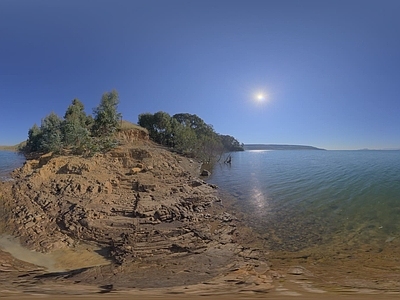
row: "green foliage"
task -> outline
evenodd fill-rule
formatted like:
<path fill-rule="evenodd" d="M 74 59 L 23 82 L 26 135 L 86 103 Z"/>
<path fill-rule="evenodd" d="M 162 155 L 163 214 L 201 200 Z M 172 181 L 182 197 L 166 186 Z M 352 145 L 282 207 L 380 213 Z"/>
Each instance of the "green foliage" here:
<path fill-rule="evenodd" d="M 185 113 L 174 114 L 173 118 L 177 120 L 180 124 L 186 127 L 188 127 L 194 130 L 197 136 L 199 137 L 203 135 L 211 135 L 215 134 L 215 133 L 211 125 L 206 124 L 201 118 L 196 115 Z"/>
<path fill-rule="evenodd" d="M 93 119 L 92 115 L 87 115 L 87 116 L 85 124 L 87 129 L 91 132 L 94 124 L 94 117 Z"/>
<path fill-rule="evenodd" d="M 84 111 L 84 106 L 82 102 L 78 99 L 73 99 L 72 104 L 68 107 L 66 112 L 64 116 L 64 119 L 66 122 L 70 122 L 78 125 L 82 127 L 85 127 L 87 118 L 86 114 Z"/>
<path fill-rule="evenodd" d="M 116 146 L 116 141 L 113 135 L 119 125 L 119 121 L 121 114 L 117 112 L 117 106 L 119 102 L 118 94 L 114 89 L 112 92 L 104 93 L 101 99 L 100 105 L 94 109 L 95 117 L 88 115 L 84 112 L 84 105 L 80 100 L 74 99 L 66 111 L 63 119 L 52 113 L 43 119 L 40 128 L 35 123 L 28 133 L 28 139 L 23 151 L 30 153 L 33 152 L 49 152 L 60 153 L 65 151 L 75 154 L 85 154 L 89 155 L 101 151 L 107 151 Z"/>
<path fill-rule="evenodd" d="M 37 124 L 35 123 L 32 128 L 29 129 L 28 134 L 28 139 L 25 148 L 28 152 L 35 152 L 40 151 L 41 137 L 41 131 Z"/>
<path fill-rule="evenodd" d="M 233 137 L 229 135 L 220 135 L 220 137 L 223 147 L 228 151 L 244 151 L 243 144 L 241 144 Z"/>
<path fill-rule="evenodd" d="M 177 121 L 176 119 L 172 118 L 171 122 L 172 124 L 172 129 L 174 133 L 173 136 L 173 147 L 179 152 L 186 155 L 191 155 L 195 152 L 197 143 L 197 137 L 195 131 L 189 127 L 184 126 Z"/>
<path fill-rule="evenodd" d="M 158 135 L 158 142 L 161 144 L 169 146 L 172 144 L 172 126 L 170 114 L 160 111 L 154 114 L 154 122 Z"/>
<path fill-rule="evenodd" d="M 49 152 L 60 153 L 63 146 L 62 142 L 63 138 L 61 127 L 62 123 L 62 119 L 54 113 L 52 112 L 42 120 L 40 131 L 40 136 L 39 149 L 40 151 Z"/>
<path fill-rule="evenodd" d="M 105 152 L 115 147 L 117 143 L 115 136 L 116 131 L 131 128 L 137 125 L 121 122 L 121 115 L 117 110 L 119 99 L 117 91 L 103 93 L 99 106 L 93 110 L 94 117 L 85 114 L 83 102 L 75 98 L 66 111 L 63 119 L 52 113 L 43 119 L 39 128 L 35 123 L 28 131 L 28 139 L 24 151 L 29 152 L 50 152 L 59 153 L 64 152 L 89 155 L 99 152 Z M 220 135 L 215 132 L 212 126 L 207 124 L 196 115 L 185 113 L 176 114 L 171 117 L 167 112 L 159 111 L 154 114 L 146 113 L 140 114 L 138 124 L 147 130 L 151 139 L 161 144 L 174 149 L 178 152 L 189 156 L 196 157 L 208 162 L 217 156 L 221 156 L 226 151 L 234 151 L 243 150 L 242 145 L 233 137 L 226 135 Z"/>
<path fill-rule="evenodd" d="M 229 136 L 222 136 L 216 133 L 211 125 L 206 124 L 203 120 L 196 115 L 185 113 L 175 114 L 172 118 L 168 113 L 160 111 L 154 114 L 148 113 L 140 114 L 138 124 L 148 130 L 150 138 L 154 141 L 163 145 L 170 147 L 183 154 L 196 157 L 206 161 L 210 161 L 215 157 L 227 151 L 234 151 L 243 150 L 237 140 Z"/>
<path fill-rule="evenodd" d="M 154 141 L 163 145 L 169 146 L 173 146 L 174 140 L 173 134 L 173 130 L 174 124 L 172 123 L 172 119 L 169 114 L 161 111 L 154 114 L 146 113 L 140 114 L 138 124 L 148 130 L 150 139 Z"/>
<path fill-rule="evenodd" d="M 74 153 L 80 154 L 86 151 L 89 146 L 90 140 L 90 133 L 87 124 L 92 122 L 87 120 L 89 119 L 84 111 L 84 106 L 78 99 L 74 99 L 71 104 L 68 108 L 66 112 L 64 117 L 64 121 L 62 127 L 64 147 L 68 148 Z"/>
<path fill-rule="evenodd" d="M 117 110 L 119 102 L 119 98 L 117 90 L 112 90 L 114 91 L 104 93 L 101 99 L 101 101 L 98 107 L 94 109 L 94 122 L 92 132 L 95 136 L 99 137 L 103 137 L 110 136 L 118 129 L 120 120 L 121 120 L 122 116 Z"/>
<path fill-rule="evenodd" d="M 150 113 L 143 113 L 138 116 L 138 122 L 139 126 L 140 126 L 147 129 L 148 130 L 150 139 L 155 140 L 157 139 L 157 132 L 154 126 L 155 126 L 154 121 L 154 115 Z"/>

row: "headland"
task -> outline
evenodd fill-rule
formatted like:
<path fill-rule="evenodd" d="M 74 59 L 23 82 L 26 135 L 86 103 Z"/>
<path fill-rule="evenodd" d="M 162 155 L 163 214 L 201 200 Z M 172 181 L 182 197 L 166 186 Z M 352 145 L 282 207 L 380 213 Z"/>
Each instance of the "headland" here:
<path fill-rule="evenodd" d="M 134 296 L 150 299 L 157 297 L 180 299 L 208 296 L 229 299 L 268 297 L 272 299 L 284 299 L 295 296 L 299 299 L 330 298 L 354 299 L 362 292 L 367 299 L 378 294 L 390 300 L 393 295 L 378 290 L 340 289 L 330 283 L 315 277 L 309 270 L 297 265 L 289 265 L 282 269 L 276 268 L 269 259 L 265 241 L 243 223 L 243 215 L 235 209 L 235 200 L 200 178 L 201 164 L 195 160 L 171 152 L 167 149 L 151 142 L 143 132 L 132 129 L 123 132 L 119 137 L 120 145 L 106 153 L 98 153 L 91 157 L 46 154 L 29 160 L 12 174 L 14 181 L 1 183 L 0 187 L 2 231 L 4 240 L 13 243 L 11 236 L 17 238 L 24 248 L 43 254 L 47 263 L 11 254 L 6 251 L 0 251 L 0 289 L 2 296 L 23 299 L 24 295 L 35 297 L 54 295 L 66 298 L 80 296 L 97 299 L 107 297 L 122 299 Z"/>

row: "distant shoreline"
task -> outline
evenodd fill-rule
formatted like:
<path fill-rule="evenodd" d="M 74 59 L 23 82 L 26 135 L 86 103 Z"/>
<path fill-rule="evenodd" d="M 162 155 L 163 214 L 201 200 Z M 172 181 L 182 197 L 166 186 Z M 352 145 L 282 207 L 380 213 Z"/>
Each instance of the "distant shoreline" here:
<path fill-rule="evenodd" d="M 11 151 L 16 152 L 23 148 L 25 146 L 26 142 L 27 141 L 24 141 L 20 143 L 15 145 L 0 145 L 0 151 Z"/>
<path fill-rule="evenodd" d="M 0 146 L 0 151 L 11 151 L 15 152 L 19 150 L 18 149 L 17 146 Z"/>
<path fill-rule="evenodd" d="M 244 149 L 247 150 L 327 150 L 325 149 L 319 148 L 311 146 L 301 145 L 292 145 L 272 144 L 244 144 Z"/>

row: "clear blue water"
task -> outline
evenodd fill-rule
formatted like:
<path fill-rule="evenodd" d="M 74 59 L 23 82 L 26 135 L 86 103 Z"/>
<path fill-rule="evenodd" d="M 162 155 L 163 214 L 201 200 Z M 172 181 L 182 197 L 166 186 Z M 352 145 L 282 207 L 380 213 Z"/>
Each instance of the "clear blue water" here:
<path fill-rule="evenodd" d="M 216 166 L 209 181 L 216 184 L 223 190 L 227 191 L 238 199 L 237 205 L 240 210 L 246 212 L 248 223 L 263 235 L 269 246 L 273 250 L 297 251 L 310 247 L 329 244 L 351 246 L 356 248 L 367 245 L 371 247 L 381 247 L 389 242 L 393 243 L 400 240 L 400 151 L 291 151 L 249 151 L 232 153 L 232 165 L 220 164 Z"/>
<path fill-rule="evenodd" d="M 4 181 L 10 178 L 10 173 L 15 169 L 22 166 L 25 161 L 25 157 L 22 155 L 15 152 L 9 151 L 0 151 L 0 181 Z"/>

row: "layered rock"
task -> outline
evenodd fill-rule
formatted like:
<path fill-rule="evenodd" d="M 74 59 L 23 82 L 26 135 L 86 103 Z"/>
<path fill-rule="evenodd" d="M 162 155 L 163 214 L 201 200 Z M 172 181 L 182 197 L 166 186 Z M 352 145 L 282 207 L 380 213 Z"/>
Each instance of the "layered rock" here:
<path fill-rule="evenodd" d="M 112 279 L 113 283 L 129 285 L 133 280 L 137 286 L 156 285 L 177 285 L 180 280 L 191 284 L 220 275 L 223 270 L 227 271 L 234 266 L 233 271 L 252 268 L 256 265 L 264 265 L 263 273 L 253 273 L 264 276 L 268 268 L 263 251 L 243 247 L 240 243 L 241 235 L 236 217 L 226 212 L 216 191 L 216 187 L 194 176 L 200 174 L 199 164 L 147 142 L 123 145 L 106 154 L 99 154 L 89 158 L 73 156 L 56 156 L 48 155 L 29 161 L 13 174 L 15 181 L 10 184 L 8 226 L 24 245 L 37 251 L 45 252 L 74 246 L 78 243 L 93 243 L 107 249 L 113 264 L 109 267 L 99 267 L 105 278 L 95 280 L 98 284 L 108 282 Z M 128 272 L 136 264 L 155 265 L 153 282 L 141 278 L 148 273 L 142 273 L 140 278 Z M 181 273 L 183 267 L 193 273 L 189 280 L 183 273 L 170 282 L 159 267 L 168 265 L 168 269 Z M 79 275 L 77 280 L 93 281 L 91 274 L 98 271 L 91 269 Z"/>

